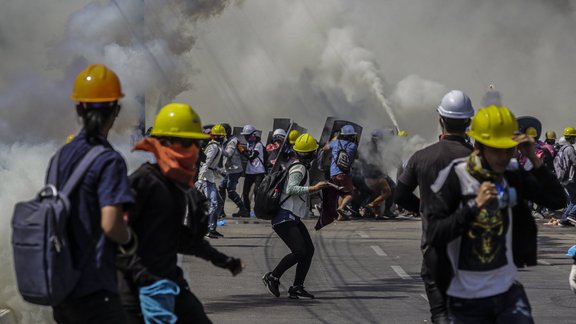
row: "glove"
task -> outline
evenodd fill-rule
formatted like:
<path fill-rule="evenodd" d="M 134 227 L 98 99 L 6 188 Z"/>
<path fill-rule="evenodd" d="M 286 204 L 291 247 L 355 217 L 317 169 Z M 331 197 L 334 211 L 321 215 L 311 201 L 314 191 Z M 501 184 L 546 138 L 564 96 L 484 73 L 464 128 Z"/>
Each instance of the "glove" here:
<path fill-rule="evenodd" d="M 572 267 L 569 278 L 569 281 L 571 289 L 575 294 L 576 292 L 576 264 L 573 264 Z"/>
<path fill-rule="evenodd" d="M 124 244 L 120 244 L 118 247 L 119 253 L 122 255 L 134 255 L 138 247 L 138 240 L 136 235 L 131 228 L 128 228 L 129 234 L 129 238 L 128 242 Z"/>

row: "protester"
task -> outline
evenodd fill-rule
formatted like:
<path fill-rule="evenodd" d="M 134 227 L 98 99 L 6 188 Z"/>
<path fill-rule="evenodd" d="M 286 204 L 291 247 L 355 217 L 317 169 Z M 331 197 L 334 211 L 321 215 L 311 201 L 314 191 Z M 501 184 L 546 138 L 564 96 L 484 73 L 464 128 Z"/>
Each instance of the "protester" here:
<path fill-rule="evenodd" d="M 220 123 L 212 127 L 210 134 L 210 140 L 204 149 L 205 160 L 201 165 L 196 184 L 196 188 L 204 194 L 209 199 L 209 211 L 208 209 L 209 219 L 208 223 L 209 229 L 206 236 L 210 238 L 218 238 L 224 236 L 216 230 L 218 218 L 222 213 L 224 206 L 224 202 L 217 187 L 216 182 L 225 172 L 222 167 L 222 145 L 225 139 L 226 133 L 224 128 Z"/>
<path fill-rule="evenodd" d="M 568 201 L 561 218 L 558 222 L 559 225 L 564 226 L 574 226 L 576 223 L 576 177 L 575 173 L 576 169 L 576 151 L 573 146 L 576 141 L 576 130 L 572 127 L 566 127 L 564 130 L 565 143 L 560 148 L 554 161 L 554 167 L 556 176 L 564 187 L 568 196 Z"/>
<path fill-rule="evenodd" d="M 431 276 L 429 268 L 438 262 L 436 251 L 429 246 L 426 233 L 428 225 L 428 220 L 425 216 L 433 193 L 430 188 L 440 171 L 447 166 L 456 158 L 467 156 L 471 153 L 472 148 L 467 142 L 465 133 L 470 124 L 471 119 L 474 115 L 474 109 L 468 96 L 459 90 L 452 90 L 443 97 L 437 110 L 439 115 L 439 122 L 442 129 L 442 135 L 440 141 L 414 153 L 407 163 L 399 177 L 395 195 L 395 202 L 401 207 L 409 211 L 416 213 L 422 212 L 422 232 L 421 247 L 423 258 L 421 273 L 429 303 L 433 323 L 448 323 L 445 295 L 441 292 Z M 419 186 L 420 198 L 412 193 Z"/>
<path fill-rule="evenodd" d="M 118 293 L 115 262 L 118 244 L 125 244 L 125 250 L 134 250 L 136 246 L 135 236 L 129 230 L 122 218 L 124 210 L 135 201 L 130 189 L 125 161 L 106 139 L 120 110 L 119 99 L 123 97 L 120 82 L 116 74 L 105 65 L 90 65 L 76 77 L 71 98 L 77 102 L 76 111 L 82 123 L 83 129 L 59 152 L 57 184 L 61 187 L 71 175 L 77 165 L 91 148 L 100 145 L 108 149 L 98 156 L 91 165 L 74 195 L 70 196 L 69 221 L 69 242 L 74 260 L 85 263 L 75 265 L 81 272 L 80 279 L 70 295 L 61 303 L 53 308 L 53 318 L 58 323 L 126 323 Z"/>
<path fill-rule="evenodd" d="M 316 192 L 329 186 L 325 180 L 309 187 L 309 171 L 311 164 L 315 157 L 315 153 L 318 147 L 316 140 L 310 134 L 301 134 L 295 142 L 294 147 L 296 158 L 289 166 L 288 177 L 281 195 L 282 204 L 278 213 L 271 221 L 274 230 L 286 245 L 290 248 L 291 252 L 280 261 L 273 271 L 264 275 L 262 279 L 269 291 L 276 297 L 280 296 L 279 286 L 280 278 L 288 269 L 297 264 L 293 285 L 288 290 L 289 298 L 296 299 L 300 297 L 313 299 L 315 297 L 304 289 L 304 282 L 310 267 L 314 251 L 314 247 L 309 233 L 301 219 L 307 215 L 309 210 L 309 193 Z"/>
<path fill-rule="evenodd" d="M 450 261 L 437 262 L 432 273 L 441 290 L 448 296 L 448 307 L 451 323 L 533 323 L 530 304 L 522 286 L 517 280 L 518 268 L 537 264 L 537 227 L 525 201 L 529 200 L 549 208 L 556 209 L 566 204 L 563 189 L 559 182 L 536 155 L 534 140 L 524 134 L 514 135 L 518 128 L 516 117 L 505 107 L 490 106 L 480 109 L 472 121 L 468 135 L 476 141 L 471 156 L 455 160 L 440 173 L 432 188 L 435 195 L 430 197 L 427 215 L 429 222 L 427 232 L 429 244 Z M 516 148 L 534 164 L 530 171 L 526 171 L 510 163 Z"/>
<path fill-rule="evenodd" d="M 356 131 L 352 125 L 344 125 L 341 129 L 337 139 L 331 141 L 324 146 L 323 151 L 326 152 L 331 152 L 332 158 L 330 168 L 330 174 L 331 182 L 338 186 L 343 188 L 342 194 L 339 200 L 337 211 L 339 221 L 344 221 L 349 220 L 345 212 L 345 207 L 352 199 L 353 184 L 352 183 L 351 168 L 354 161 L 358 156 L 356 140 Z"/>
<path fill-rule="evenodd" d="M 227 196 L 234 202 L 238 209 L 237 213 L 234 213 L 233 216 L 240 217 L 246 217 L 250 215 L 244 204 L 241 197 L 236 191 L 239 180 L 244 170 L 242 163 L 241 155 L 238 150 L 239 142 L 238 138 L 232 134 L 232 130 L 229 124 L 222 124 L 225 129 L 227 135 L 227 139 L 223 146 L 224 148 L 222 152 L 223 156 L 223 163 L 225 171 L 225 174 L 219 188 L 219 191 L 223 201 L 225 201 Z"/>
<path fill-rule="evenodd" d="M 144 267 L 135 268 L 130 259 L 118 261 L 123 264 L 123 274 L 119 276 L 122 293 L 122 302 L 130 323 L 155 323 L 166 322 L 191 323 L 211 323 L 207 316 L 201 303 L 191 291 L 182 270 L 177 264 L 177 253 L 196 256 L 212 262 L 216 266 L 230 270 L 233 275 L 240 273 L 243 267 L 241 260 L 227 256 L 212 247 L 205 238 L 208 227 L 206 199 L 194 188 L 195 167 L 199 154 L 199 141 L 210 137 L 202 132 L 200 118 L 188 104 L 172 103 L 162 108 L 157 114 L 150 137 L 143 139 L 133 149 L 153 153 L 157 163 L 143 163 L 130 177 L 131 186 L 136 195 L 136 204 L 129 212 L 129 223 L 134 229 L 140 241 L 137 253 Z M 219 129 L 215 126 L 214 135 L 218 135 Z M 160 290 L 160 296 L 154 294 L 155 290 Z M 167 316 L 158 319 L 160 315 Z"/>
<path fill-rule="evenodd" d="M 261 136 L 260 132 L 256 130 L 254 126 L 250 125 L 245 125 L 241 133 L 245 138 L 247 142 L 246 150 L 242 153 L 248 158 L 248 163 L 245 170 L 245 176 L 242 197 L 243 195 L 244 206 L 251 215 L 251 208 L 250 195 L 252 187 L 258 188 L 266 172 L 264 161 L 265 162 L 264 147 L 260 140 Z"/>

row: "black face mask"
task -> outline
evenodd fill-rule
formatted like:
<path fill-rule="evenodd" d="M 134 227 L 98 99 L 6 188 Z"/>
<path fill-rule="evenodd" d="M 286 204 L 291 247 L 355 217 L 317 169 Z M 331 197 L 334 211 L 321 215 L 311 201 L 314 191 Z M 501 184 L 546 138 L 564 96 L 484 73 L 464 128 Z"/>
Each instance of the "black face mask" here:
<path fill-rule="evenodd" d="M 315 157 L 314 151 L 309 153 L 297 153 L 297 157 L 299 161 L 303 164 L 304 164 L 307 169 L 310 168 L 311 164 L 313 161 Z"/>

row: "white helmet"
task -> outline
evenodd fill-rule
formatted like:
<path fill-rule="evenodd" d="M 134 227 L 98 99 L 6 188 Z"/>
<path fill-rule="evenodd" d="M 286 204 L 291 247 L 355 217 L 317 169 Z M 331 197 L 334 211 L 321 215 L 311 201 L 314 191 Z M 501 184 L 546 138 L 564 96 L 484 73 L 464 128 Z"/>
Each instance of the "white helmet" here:
<path fill-rule="evenodd" d="M 279 129 L 274 130 L 273 135 L 272 133 L 273 137 L 277 136 L 281 136 L 286 137 L 286 131 L 283 129 L 279 128 Z"/>
<path fill-rule="evenodd" d="M 474 117 L 474 109 L 472 105 L 469 97 L 463 92 L 459 90 L 452 90 L 445 95 L 442 99 L 440 104 L 437 109 L 439 115 L 446 118 L 457 119 L 468 119 Z"/>
<path fill-rule="evenodd" d="M 246 125 L 245 125 L 242 130 L 241 135 L 250 135 L 256 131 L 256 128 L 252 125 L 248 125 L 250 124 Z"/>

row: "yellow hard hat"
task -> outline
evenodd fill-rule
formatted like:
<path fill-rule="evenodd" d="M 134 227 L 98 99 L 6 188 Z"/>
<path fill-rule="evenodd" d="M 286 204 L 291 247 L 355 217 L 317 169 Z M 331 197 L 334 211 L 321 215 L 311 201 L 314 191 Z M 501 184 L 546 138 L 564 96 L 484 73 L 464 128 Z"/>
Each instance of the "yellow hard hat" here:
<path fill-rule="evenodd" d="M 537 136 L 537 130 L 533 127 L 528 127 L 527 129 L 526 127 L 525 134 L 533 138 L 536 138 Z"/>
<path fill-rule="evenodd" d="M 154 125 L 151 132 L 151 136 L 164 136 L 195 139 L 210 139 L 209 135 L 202 132 L 201 120 L 197 113 L 188 104 L 176 103 L 170 103 L 162 108 L 157 114 Z"/>
<path fill-rule="evenodd" d="M 296 130 L 291 130 L 289 133 L 288 140 L 289 138 L 289 143 L 293 146 L 300 135 L 300 133 Z"/>
<path fill-rule="evenodd" d="M 115 101 L 124 96 L 122 92 L 120 82 L 116 74 L 105 66 L 100 64 L 92 64 L 78 74 L 75 80 L 73 89 L 71 99 L 80 102 L 108 102 Z"/>
<path fill-rule="evenodd" d="M 306 153 L 313 152 L 317 150 L 319 146 L 313 136 L 307 133 L 301 135 L 297 138 L 293 147 L 294 151 L 301 153 Z"/>
<path fill-rule="evenodd" d="M 217 124 L 212 127 L 211 132 L 210 134 L 212 135 L 223 136 L 227 136 L 226 131 L 222 124 Z"/>
<path fill-rule="evenodd" d="M 570 136 L 575 137 L 576 135 L 576 129 L 572 127 L 566 127 L 564 130 L 563 135 L 566 136 Z"/>
<path fill-rule="evenodd" d="M 518 129 L 518 124 L 516 118 L 507 107 L 488 106 L 490 107 L 481 108 L 472 119 L 471 128 L 467 133 L 467 134 L 478 142 L 487 146 L 495 148 L 500 148 L 504 149 L 509 148 L 513 148 L 519 144 L 511 138 Z"/>
<path fill-rule="evenodd" d="M 546 139 L 550 140 L 553 139 L 555 140 L 557 137 L 556 133 L 553 131 L 547 131 L 546 134 Z"/>
<path fill-rule="evenodd" d="M 71 142 L 75 137 L 75 134 L 73 133 L 71 134 L 69 134 L 66 138 L 66 139 L 65 143 L 67 144 Z"/>
<path fill-rule="evenodd" d="M 398 133 L 398 136 L 403 137 L 408 135 L 408 133 L 406 131 L 402 130 L 401 129 Z"/>

